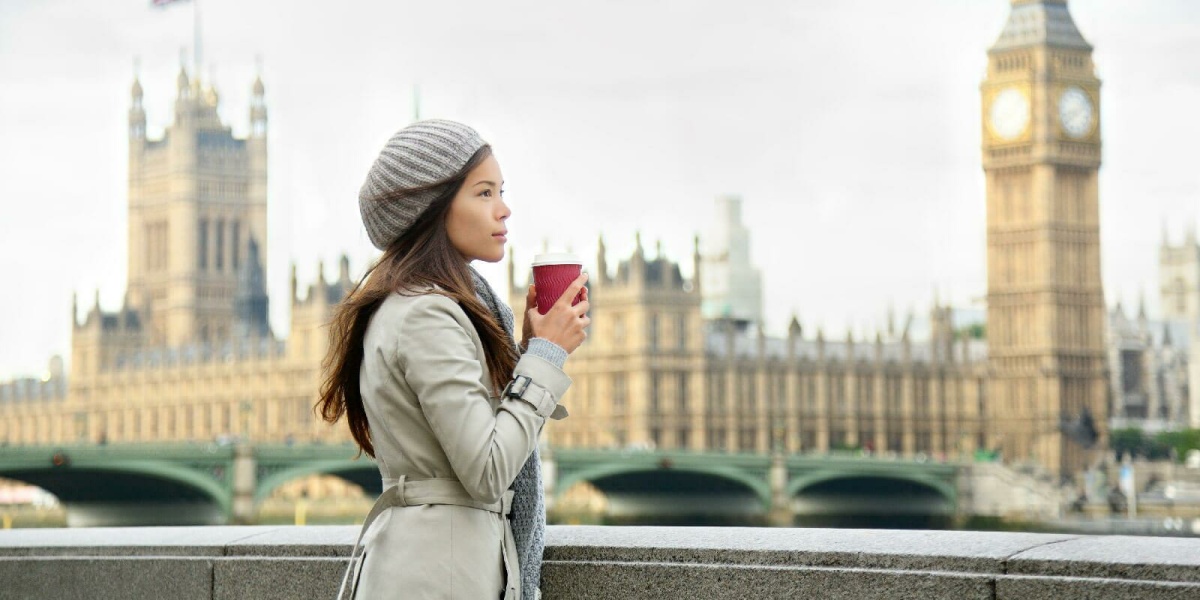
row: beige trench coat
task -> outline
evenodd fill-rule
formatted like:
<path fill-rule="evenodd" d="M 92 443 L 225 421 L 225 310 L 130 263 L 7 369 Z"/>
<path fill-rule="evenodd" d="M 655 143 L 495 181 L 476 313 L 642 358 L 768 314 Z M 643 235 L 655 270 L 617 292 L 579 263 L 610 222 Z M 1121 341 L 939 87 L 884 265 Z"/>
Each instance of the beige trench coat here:
<path fill-rule="evenodd" d="M 360 388 L 385 490 L 398 480 L 456 479 L 474 501 L 490 504 L 500 502 L 538 442 L 539 434 L 547 418 L 556 414 L 557 403 L 572 383 L 559 367 L 535 355 L 522 355 L 513 375 L 526 375 L 533 383 L 521 398 L 503 398 L 492 392 L 482 341 L 460 305 L 428 287 L 413 297 L 392 293 L 371 318 L 364 339 L 364 356 L 360 372 Z M 520 576 L 509 582 L 506 573 L 519 573 L 514 553 L 506 570 L 504 546 L 506 533 L 512 535 L 506 518 L 496 512 L 452 504 L 421 504 L 385 509 L 367 531 L 355 598 L 369 599 L 535 599 L 537 591 L 520 589 Z"/>

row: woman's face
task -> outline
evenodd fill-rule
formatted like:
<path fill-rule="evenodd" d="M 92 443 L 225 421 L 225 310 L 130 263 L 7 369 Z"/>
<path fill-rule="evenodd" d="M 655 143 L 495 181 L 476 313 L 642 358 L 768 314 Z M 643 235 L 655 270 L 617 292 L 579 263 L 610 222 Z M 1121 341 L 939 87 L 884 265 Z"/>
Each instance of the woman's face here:
<path fill-rule="evenodd" d="M 488 262 L 498 262 L 504 258 L 507 230 L 505 223 L 511 212 L 502 197 L 503 180 L 499 165 L 494 156 L 490 156 L 468 173 L 463 185 L 452 201 L 446 220 L 446 229 L 452 245 L 467 261 L 480 260 Z"/>

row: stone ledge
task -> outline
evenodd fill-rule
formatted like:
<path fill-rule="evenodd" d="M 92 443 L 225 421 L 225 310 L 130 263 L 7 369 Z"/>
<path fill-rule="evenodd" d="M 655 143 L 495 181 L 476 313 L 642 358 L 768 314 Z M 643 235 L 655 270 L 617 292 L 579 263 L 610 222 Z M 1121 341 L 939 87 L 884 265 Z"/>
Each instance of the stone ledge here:
<path fill-rule="evenodd" d="M 924 530 L 886 530 L 746 528 L 598 527 L 549 527 L 545 560 L 630 561 L 759 565 L 792 565 L 995 573 L 1003 573 L 1005 561 L 1013 555 L 1042 545 L 1075 539 L 1079 536 L 1050 534 Z"/>
<path fill-rule="evenodd" d="M 542 585 L 546 598 L 703 598 L 758 597 L 1020 599 L 1052 597 L 1200 599 L 1200 538 L 1093 536 L 990 532 L 757 528 L 614 527 L 549 526 Z M 297 599 L 334 597 L 357 526 L 187 527 L 0 530 L 0 598 L 114 598 Z"/>

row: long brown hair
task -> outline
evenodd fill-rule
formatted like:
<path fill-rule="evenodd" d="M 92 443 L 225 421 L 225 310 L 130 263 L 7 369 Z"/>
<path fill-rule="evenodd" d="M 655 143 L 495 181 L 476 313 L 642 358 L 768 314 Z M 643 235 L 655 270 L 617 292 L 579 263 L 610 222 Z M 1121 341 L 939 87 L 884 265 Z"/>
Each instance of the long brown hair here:
<path fill-rule="evenodd" d="M 519 356 L 508 333 L 502 328 L 490 311 L 477 297 L 470 268 L 449 240 L 445 223 L 452 201 L 464 183 L 468 172 L 492 155 L 490 146 L 485 145 L 451 178 L 424 187 L 395 194 L 380 201 L 404 201 L 403 196 L 419 191 L 437 190 L 437 197 L 408 230 L 389 247 L 338 305 L 329 327 L 329 348 L 322 364 L 325 376 L 315 408 L 326 422 L 335 423 L 345 414 L 352 436 L 361 452 L 374 458 L 375 454 L 359 384 L 359 374 L 364 355 L 363 342 L 370 318 L 391 293 L 403 293 L 404 289 L 437 285 L 441 290 L 434 291 L 454 300 L 463 308 L 482 340 L 495 394 L 508 383 Z"/>

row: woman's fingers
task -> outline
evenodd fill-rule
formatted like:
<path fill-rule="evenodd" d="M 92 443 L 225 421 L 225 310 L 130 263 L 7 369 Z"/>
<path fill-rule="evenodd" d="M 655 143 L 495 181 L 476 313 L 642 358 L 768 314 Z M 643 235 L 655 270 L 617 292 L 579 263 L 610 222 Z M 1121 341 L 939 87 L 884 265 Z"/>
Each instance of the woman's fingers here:
<path fill-rule="evenodd" d="M 584 272 L 572 282 L 556 302 L 556 304 L 564 304 L 569 305 L 584 286 L 589 276 L 588 272 Z"/>
<path fill-rule="evenodd" d="M 590 308 L 590 304 L 588 301 L 584 300 L 572 307 L 571 308 L 577 316 L 583 316 L 587 313 Z"/>
<path fill-rule="evenodd" d="M 589 277 L 587 273 L 582 273 L 570 285 L 546 314 L 542 315 L 537 311 L 535 302 L 531 301 L 535 296 L 534 291 L 527 298 L 527 322 L 531 324 L 534 336 L 543 338 L 555 343 L 570 353 L 577 349 L 587 337 L 586 328 L 592 320 L 586 314 L 590 307 L 587 297 L 587 289 L 585 285 Z M 573 306 L 572 301 L 577 295 L 582 299 Z"/>

